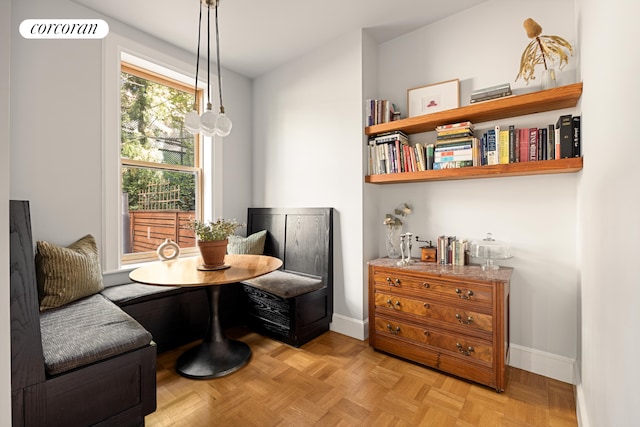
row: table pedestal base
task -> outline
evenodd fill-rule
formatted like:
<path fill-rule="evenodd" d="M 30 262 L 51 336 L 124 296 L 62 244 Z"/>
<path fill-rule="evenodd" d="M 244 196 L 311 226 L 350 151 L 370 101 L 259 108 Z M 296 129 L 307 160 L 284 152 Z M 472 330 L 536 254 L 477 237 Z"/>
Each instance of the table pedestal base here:
<path fill-rule="evenodd" d="M 179 357 L 176 364 L 176 368 L 179 374 L 188 378 L 197 379 L 204 379 L 220 377 L 227 375 L 237 370 L 246 365 L 251 356 L 251 351 L 249 346 L 243 342 L 231 340 L 224 340 L 224 342 L 205 342 L 188 350 Z"/>
<path fill-rule="evenodd" d="M 194 379 L 207 379 L 225 376 L 245 366 L 251 357 L 250 347 L 244 342 L 229 339 L 223 334 L 218 315 L 220 286 L 208 286 L 207 291 L 209 301 L 210 317 L 209 328 L 202 343 L 188 350 L 177 359 L 176 366 L 177 372 L 183 376 Z"/>

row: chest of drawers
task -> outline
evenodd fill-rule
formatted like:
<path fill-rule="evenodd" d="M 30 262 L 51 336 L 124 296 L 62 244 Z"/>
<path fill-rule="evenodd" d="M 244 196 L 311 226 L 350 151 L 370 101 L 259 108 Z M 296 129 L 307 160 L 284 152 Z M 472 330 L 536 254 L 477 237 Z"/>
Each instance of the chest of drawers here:
<path fill-rule="evenodd" d="M 485 272 L 478 266 L 454 266 L 420 262 L 400 267 L 396 265 L 396 260 L 384 258 L 369 262 L 369 343 L 374 348 L 502 391 L 505 386 L 505 367 L 508 363 L 509 351 L 509 288 L 512 269 L 506 268 Z"/>

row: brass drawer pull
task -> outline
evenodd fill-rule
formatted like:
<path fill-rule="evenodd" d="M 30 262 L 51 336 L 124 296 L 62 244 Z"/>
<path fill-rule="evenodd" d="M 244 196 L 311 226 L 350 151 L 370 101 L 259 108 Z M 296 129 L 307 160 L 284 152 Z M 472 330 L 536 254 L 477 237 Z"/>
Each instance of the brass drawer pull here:
<path fill-rule="evenodd" d="M 423 305 L 425 309 L 429 309 L 430 307 L 431 306 L 427 303 L 424 303 Z"/>
<path fill-rule="evenodd" d="M 468 290 L 466 295 L 465 296 L 459 288 L 456 288 L 455 291 L 458 296 L 463 299 L 472 299 L 470 298 L 474 295 L 473 291 L 469 290 Z"/>
<path fill-rule="evenodd" d="M 474 319 L 470 316 L 468 316 L 466 320 L 463 320 L 461 315 L 457 313 L 456 312 L 455 318 L 462 324 L 467 324 L 467 325 L 472 323 Z"/>
<path fill-rule="evenodd" d="M 456 343 L 456 346 L 459 352 L 467 356 L 470 356 L 472 351 L 473 352 L 474 352 L 474 348 L 472 346 L 468 346 L 467 349 L 468 350 L 464 350 L 462 345 L 460 343 Z"/>
<path fill-rule="evenodd" d="M 400 301 L 396 301 L 395 303 L 395 307 L 391 299 L 390 298 L 385 302 L 390 306 L 388 307 L 396 308 L 400 308 L 401 304 Z"/>
<path fill-rule="evenodd" d="M 399 326 L 398 326 L 394 329 L 391 324 L 387 324 L 387 328 L 391 334 L 398 335 L 401 330 Z"/>
<path fill-rule="evenodd" d="M 401 282 L 400 279 L 397 279 L 393 280 L 389 277 L 387 277 L 386 280 L 389 286 L 399 286 Z"/>
<path fill-rule="evenodd" d="M 430 289 L 430 284 L 426 282 L 423 282 L 423 287 L 428 289 L 429 287 Z"/>

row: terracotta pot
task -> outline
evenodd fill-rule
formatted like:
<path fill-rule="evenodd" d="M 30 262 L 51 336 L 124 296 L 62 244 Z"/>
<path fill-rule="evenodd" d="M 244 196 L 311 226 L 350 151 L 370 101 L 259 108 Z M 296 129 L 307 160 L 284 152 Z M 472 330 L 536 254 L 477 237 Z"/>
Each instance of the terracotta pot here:
<path fill-rule="evenodd" d="M 211 268 L 224 265 L 224 259 L 226 254 L 228 239 L 223 240 L 211 241 L 197 241 L 198 248 L 199 247 L 204 266 L 208 268 Z"/>

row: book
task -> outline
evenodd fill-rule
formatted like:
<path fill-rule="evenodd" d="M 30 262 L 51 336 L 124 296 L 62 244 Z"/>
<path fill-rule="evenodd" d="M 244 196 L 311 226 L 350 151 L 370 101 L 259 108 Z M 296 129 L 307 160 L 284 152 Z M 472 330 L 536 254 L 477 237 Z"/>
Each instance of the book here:
<path fill-rule="evenodd" d="M 509 130 L 499 130 L 498 137 L 498 148 L 499 152 L 498 157 L 499 164 L 509 164 Z"/>
<path fill-rule="evenodd" d="M 428 144 L 425 149 L 426 157 L 426 162 L 427 170 L 431 170 L 433 169 L 434 161 L 434 155 L 435 145 L 433 144 Z"/>
<path fill-rule="evenodd" d="M 462 128 L 466 127 L 467 128 L 472 128 L 473 124 L 469 121 L 465 121 L 457 123 L 449 124 L 448 124 L 436 126 L 435 131 L 440 131 L 457 128 Z"/>
<path fill-rule="evenodd" d="M 487 143 L 486 149 L 487 165 L 494 165 L 498 164 L 498 145 L 497 137 L 495 129 L 489 129 L 487 132 L 487 140 L 486 145 Z"/>
<path fill-rule="evenodd" d="M 503 84 L 497 85 L 472 91 L 470 98 L 470 103 L 480 102 L 512 95 L 512 93 L 509 82 Z"/>
<path fill-rule="evenodd" d="M 472 98 L 470 99 L 470 103 L 476 103 L 500 98 L 509 96 L 513 95 L 512 94 L 510 90 L 509 92 L 507 92 L 496 94 Z"/>
<path fill-rule="evenodd" d="M 551 160 L 555 159 L 555 129 L 553 124 L 549 124 L 547 128 L 547 155 L 546 159 Z"/>
<path fill-rule="evenodd" d="M 446 139 L 440 140 L 436 139 L 436 146 L 448 145 L 464 143 L 469 143 L 473 140 L 473 136 L 464 136 L 466 137 L 456 138 Z"/>
<path fill-rule="evenodd" d="M 467 167 L 473 166 L 473 160 L 461 160 L 459 161 L 434 162 L 433 166 L 433 170 L 438 170 L 458 168 Z"/>
<path fill-rule="evenodd" d="M 563 115 L 558 118 L 558 120 L 555 127 L 559 129 L 560 147 L 560 158 L 568 158 L 573 157 L 573 149 L 572 126 L 572 115 Z"/>
<path fill-rule="evenodd" d="M 538 128 L 533 128 L 529 128 L 529 145 L 528 143 L 529 151 L 529 161 L 538 161 Z"/>
<path fill-rule="evenodd" d="M 529 128 L 520 128 L 518 134 L 519 132 L 519 162 L 525 162 L 529 161 Z"/>
<path fill-rule="evenodd" d="M 516 161 L 517 149 L 516 130 L 514 125 L 509 125 L 508 129 L 509 135 L 509 163 L 515 163 Z"/>
<path fill-rule="evenodd" d="M 464 142 L 452 144 L 442 145 L 436 145 L 434 151 L 436 152 L 451 151 L 470 148 L 472 147 L 472 140 L 467 141 L 469 142 Z"/>
<path fill-rule="evenodd" d="M 581 116 L 572 116 L 572 130 L 573 148 L 572 153 L 573 157 L 581 157 L 581 140 L 580 142 L 581 137 L 580 133 L 581 123 Z"/>
<path fill-rule="evenodd" d="M 501 93 L 507 91 L 511 92 L 510 83 L 505 83 L 501 84 L 483 88 L 477 89 L 472 91 L 471 96 L 486 95 L 486 94 Z"/>
<path fill-rule="evenodd" d="M 547 128 L 539 128 L 538 131 L 538 160 L 544 160 L 546 159 L 547 151 Z"/>
<path fill-rule="evenodd" d="M 436 151 L 434 160 L 437 162 L 453 161 L 462 160 L 473 160 L 473 149 L 470 144 L 467 148 L 460 148 L 455 150 L 441 151 Z"/>

